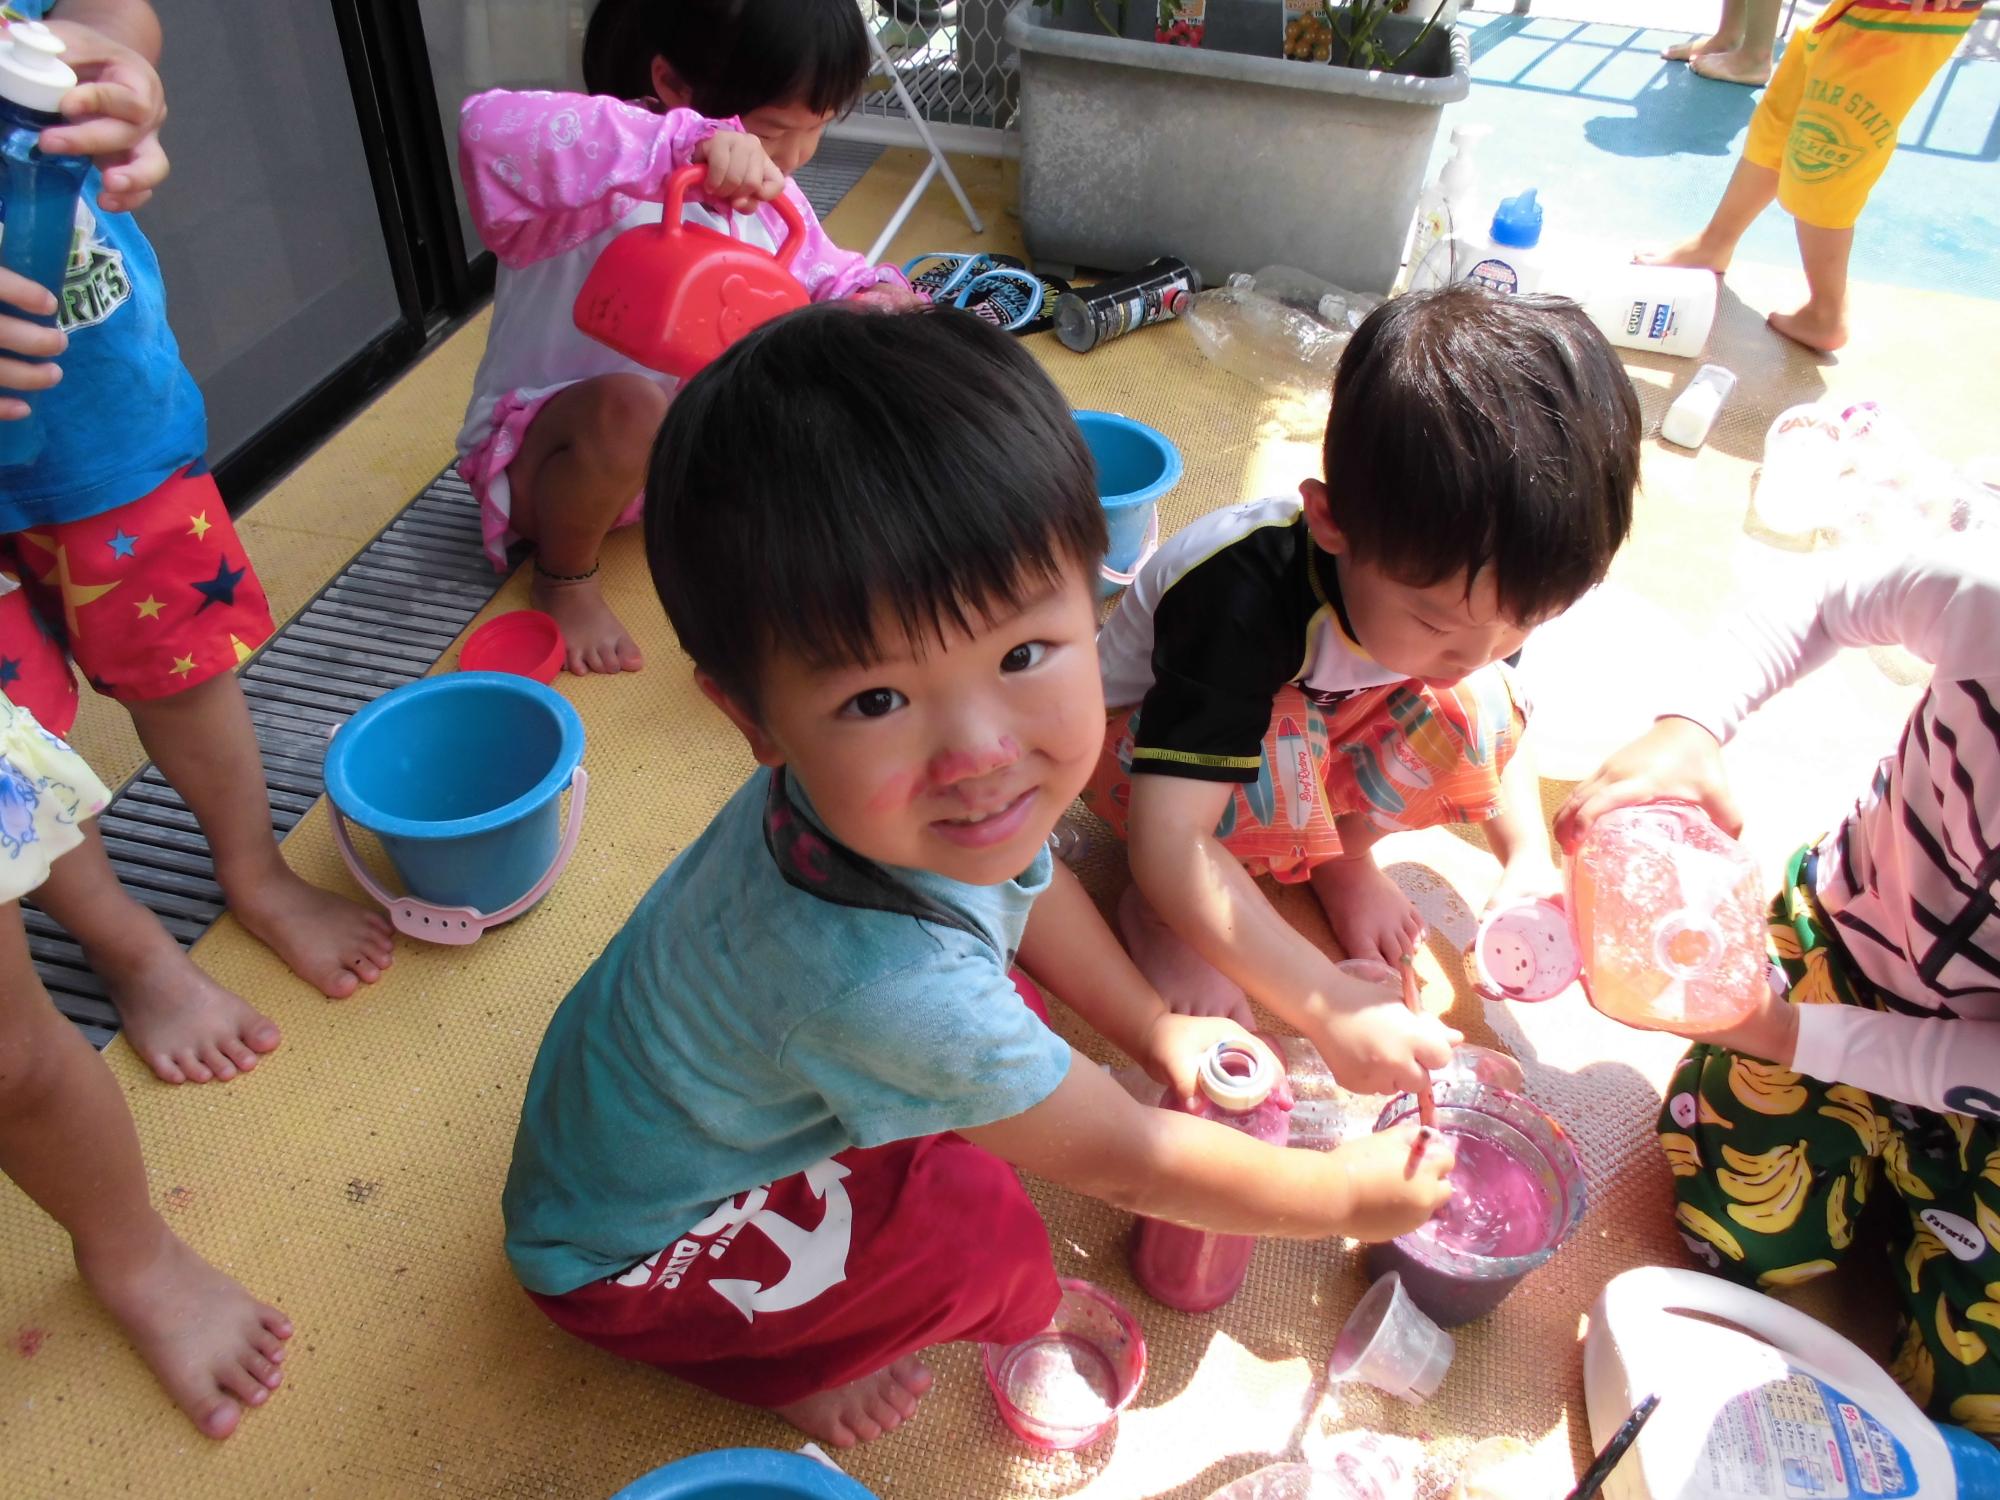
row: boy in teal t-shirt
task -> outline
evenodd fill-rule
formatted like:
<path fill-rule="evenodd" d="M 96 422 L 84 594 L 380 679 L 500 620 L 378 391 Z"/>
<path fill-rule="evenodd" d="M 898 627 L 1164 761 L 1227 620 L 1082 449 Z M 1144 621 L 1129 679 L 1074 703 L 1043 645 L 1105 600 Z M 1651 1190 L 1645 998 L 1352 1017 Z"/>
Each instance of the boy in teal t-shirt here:
<path fill-rule="evenodd" d="M 667 413 L 647 486 L 647 549 L 658 591 L 705 692 L 743 733 L 761 767 L 669 869 L 556 1013 L 532 1072 L 503 1201 L 510 1261 L 536 1304 L 569 1332 L 735 1399 L 773 1408 L 815 1437 L 844 1446 L 898 1426 L 931 1382 L 919 1351 L 954 1339 L 1017 1340 L 1045 1327 L 1060 1296 L 1044 1226 L 1013 1171 L 1019 1167 L 1135 1212 L 1236 1233 L 1383 1239 L 1419 1224 L 1444 1200 L 1451 1153 L 1441 1138 L 1412 1130 L 1368 1137 L 1329 1153 L 1285 1152 L 1188 1113 L 1144 1107 L 1051 1031 L 1024 968 L 1053 985 L 1079 1016 L 1184 1098 L 1216 1042 L 1263 1046 L 1230 1020 L 1170 1015 L 1045 841 L 1093 768 L 1102 724 L 1092 579 L 1106 543 L 1090 458 L 1064 402 L 1031 356 L 976 318 L 955 312 L 879 315 L 833 307 L 802 310 L 753 333 L 686 386 Z M 900 413 L 909 390 L 951 390 L 954 398 L 913 428 Z"/>

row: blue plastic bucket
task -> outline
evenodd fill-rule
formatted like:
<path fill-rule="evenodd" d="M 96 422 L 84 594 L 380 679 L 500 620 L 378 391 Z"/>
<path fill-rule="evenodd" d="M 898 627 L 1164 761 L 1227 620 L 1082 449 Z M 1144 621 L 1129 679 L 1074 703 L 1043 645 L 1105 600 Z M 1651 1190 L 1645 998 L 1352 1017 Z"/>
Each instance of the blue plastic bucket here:
<path fill-rule="evenodd" d="M 639 1479 L 613 1496 L 611 1500 L 875 1500 L 873 1493 L 841 1473 L 800 1454 L 758 1449 L 735 1449 L 710 1452 L 667 1465 Z"/>
<path fill-rule="evenodd" d="M 1184 468 L 1178 448 L 1157 429 L 1121 415 L 1096 411 L 1076 411 L 1074 417 L 1095 460 L 1099 494 L 1109 533 L 1109 546 L 1101 571 L 1100 596 L 1109 597 L 1127 584 L 1149 556 L 1157 542 L 1157 502 L 1179 482 Z"/>
<path fill-rule="evenodd" d="M 333 738 L 325 760 L 326 789 L 338 812 L 374 833 L 412 896 L 434 905 L 497 913 L 526 895 L 550 872 L 563 841 L 559 802 L 581 760 L 585 736 L 578 712 L 555 690 L 528 678 L 505 673 L 461 672 L 408 684 L 384 695 L 349 719 Z"/>

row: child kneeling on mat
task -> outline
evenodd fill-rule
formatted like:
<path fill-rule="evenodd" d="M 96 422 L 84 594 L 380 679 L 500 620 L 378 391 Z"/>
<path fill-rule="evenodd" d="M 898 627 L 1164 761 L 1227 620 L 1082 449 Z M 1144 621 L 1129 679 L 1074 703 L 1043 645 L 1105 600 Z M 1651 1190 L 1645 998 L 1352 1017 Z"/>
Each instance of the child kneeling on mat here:
<path fill-rule="evenodd" d="M 1366 1137 L 1327 1155 L 1279 1150 L 1193 1116 L 1142 1105 L 1055 1032 L 1015 958 L 1159 1081 L 1189 1096 L 1201 1057 L 1223 1038 L 1261 1046 L 1229 1020 L 1172 1015 L 1127 959 L 1073 874 L 1050 859 L 1047 836 L 1090 772 L 1101 735 L 1093 580 L 1107 540 L 1087 449 L 1052 383 L 1019 344 L 968 313 L 886 316 L 806 308 L 750 335 L 687 385 L 667 412 L 646 488 L 646 544 L 657 588 L 703 690 L 741 732 L 761 766 L 667 871 L 554 1015 L 530 1080 L 503 1202 L 510 1262 L 536 1303 L 568 1332 L 734 1399 L 774 1409 L 820 1440 L 844 1446 L 897 1427 L 931 1383 L 917 1353 L 952 1340 L 1018 1341 L 1046 1326 L 1060 1298 L 1045 1229 L 1014 1167 L 1152 1217 L 1247 1234 L 1383 1239 L 1423 1222 L 1445 1198 L 1451 1151 L 1435 1134 L 1404 1131 Z M 913 389 L 955 393 L 915 426 L 898 416 Z"/>
<path fill-rule="evenodd" d="M 1698 802 L 1730 833 L 1741 827 L 1719 748 L 1758 706 L 1847 646 L 1899 645 L 1934 664 L 1934 676 L 1891 752 L 1836 829 L 1795 852 L 1771 906 L 1772 989 L 1741 1027 L 1695 1041 L 1674 1075 L 1659 1124 L 1678 1199 L 1676 1218 L 1689 1244 L 1714 1272 L 1770 1289 L 1797 1285 L 1834 1269 L 1880 1176 L 1901 1201 L 1886 1274 L 1903 1306 L 1903 1340 L 1892 1373 L 1930 1413 L 2000 1440 L 2000 825 L 2000 545 L 1961 536 L 1949 555 L 1856 560 L 1779 591 L 1730 625 L 1654 729 L 1612 756 L 1557 814 L 1556 835 L 1572 848 L 1596 818 L 1618 807 L 1667 798 Z"/>
<path fill-rule="evenodd" d="M 1085 802 L 1130 843 L 1131 883 L 1118 916 L 1138 965 L 1175 1009 L 1252 1020 L 1246 991 L 1310 1037 L 1343 1086 L 1366 1094 L 1418 1086 L 1458 1037 L 1433 1017 L 1408 1013 L 1394 990 L 1344 976 L 1256 887 L 1254 875 L 1310 884 L 1344 953 L 1395 965 L 1414 953 L 1424 927 L 1411 902 L 1375 863 L 1371 848 L 1386 832 L 1480 821 L 1504 869 L 1495 901 L 1557 891 L 1534 767 L 1519 749 L 1528 711 L 1507 666 L 1531 632 L 1602 579 L 1629 528 L 1639 463 L 1639 408 L 1614 351 L 1573 303 L 1550 297 L 1500 297 L 1462 285 L 1385 303 L 1357 331 L 1338 366 L 1319 477 L 1302 481 L 1298 493 L 1232 506 L 1188 525 L 1142 569 L 1100 637 L 1105 698 L 1114 710 Z"/>

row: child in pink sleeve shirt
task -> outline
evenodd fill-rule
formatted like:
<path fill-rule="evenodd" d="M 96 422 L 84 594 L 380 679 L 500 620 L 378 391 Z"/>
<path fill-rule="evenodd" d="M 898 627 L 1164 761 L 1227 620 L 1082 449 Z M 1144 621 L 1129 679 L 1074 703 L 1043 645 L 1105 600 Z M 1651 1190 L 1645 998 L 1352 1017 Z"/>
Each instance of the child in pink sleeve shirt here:
<path fill-rule="evenodd" d="M 851 0 L 682 0 L 672 5 L 600 0 L 583 45 L 587 95 L 497 90 L 473 96 L 461 107 L 460 171 L 476 228 L 500 261 L 489 340 L 458 442 L 460 471 L 481 501 L 487 551 L 498 568 L 517 538 L 535 546 L 534 603 L 562 623 L 572 673 L 637 671 L 641 653 L 602 596 L 597 576 L 601 543 L 611 529 L 637 520 L 650 448 L 678 381 L 625 358 L 574 327 L 572 306 L 600 251 L 623 230 L 661 220 L 664 182 L 675 169 L 696 162 L 708 167 L 703 199 L 688 201 L 682 216 L 775 251 L 787 232 L 771 200 L 786 195 L 808 228 L 792 269 L 815 302 L 847 298 L 896 311 L 917 303 L 899 272 L 833 245 L 790 175 L 811 158 L 826 124 L 857 97 L 870 67 L 865 27 Z"/>

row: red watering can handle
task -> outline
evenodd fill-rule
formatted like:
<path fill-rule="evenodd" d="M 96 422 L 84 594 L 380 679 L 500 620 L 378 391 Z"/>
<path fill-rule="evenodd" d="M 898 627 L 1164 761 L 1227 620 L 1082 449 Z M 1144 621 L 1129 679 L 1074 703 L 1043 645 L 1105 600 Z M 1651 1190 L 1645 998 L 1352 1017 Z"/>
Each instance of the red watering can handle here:
<path fill-rule="evenodd" d="M 663 221 L 670 233 L 678 231 L 685 199 L 690 188 L 700 188 L 706 177 L 707 166 L 697 163 L 678 168 L 668 177 L 663 205 Z M 787 226 L 787 237 L 775 253 L 779 265 L 789 272 L 804 242 L 807 231 L 803 219 L 787 194 L 783 193 L 769 202 Z"/>

